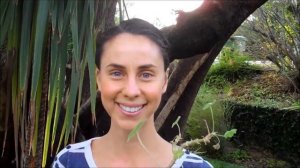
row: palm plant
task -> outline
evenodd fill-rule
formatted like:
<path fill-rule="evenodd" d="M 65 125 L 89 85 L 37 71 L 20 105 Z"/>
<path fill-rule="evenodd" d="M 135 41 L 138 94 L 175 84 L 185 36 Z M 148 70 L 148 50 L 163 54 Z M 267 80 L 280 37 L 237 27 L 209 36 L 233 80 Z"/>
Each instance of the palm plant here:
<path fill-rule="evenodd" d="M 5 147 L 7 133 L 9 130 L 10 115 L 12 114 L 16 163 L 17 167 L 45 167 L 50 153 L 55 154 L 60 146 L 74 140 L 76 133 L 72 128 L 76 128 L 78 119 L 78 115 L 74 115 L 80 110 L 82 90 L 84 81 L 84 70 L 88 67 L 90 83 L 89 83 L 93 116 L 92 120 L 95 121 L 95 101 L 96 93 L 94 56 L 96 35 L 107 27 L 109 23 L 104 21 L 114 13 L 116 2 L 107 0 L 101 1 L 89 0 L 85 1 L 63 0 L 41 0 L 37 1 L 31 0 L 5 0 L 0 2 L 0 47 L 2 47 L 0 58 L 4 66 L 1 71 L 1 89 L 0 104 L 4 104 L 0 109 L 0 115 L 5 122 L 1 124 L 4 133 L 3 144 L 3 151 Z M 63 123 L 60 130 L 59 123 L 60 116 L 64 116 Z M 68 73 L 66 73 L 68 68 L 70 69 L 70 82 L 68 82 Z M 62 113 L 61 106 L 66 107 Z M 58 147 L 54 142 L 58 141 Z"/>

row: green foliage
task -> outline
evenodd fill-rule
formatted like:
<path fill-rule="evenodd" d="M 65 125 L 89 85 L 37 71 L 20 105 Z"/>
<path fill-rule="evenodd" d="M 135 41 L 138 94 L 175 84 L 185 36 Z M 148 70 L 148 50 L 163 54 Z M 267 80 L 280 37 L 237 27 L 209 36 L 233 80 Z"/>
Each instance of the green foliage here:
<path fill-rule="evenodd" d="M 191 139 L 193 139 L 180 144 L 185 148 L 187 148 L 193 151 L 207 152 L 209 154 L 217 153 L 215 152 L 221 148 L 219 136 L 220 137 L 225 137 L 223 138 L 228 139 L 230 138 L 235 134 L 237 130 L 235 129 L 228 131 L 223 135 L 219 135 L 215 130 L 215 120 L 213 108 L 216 102 L 216 99 L 211 102 L 206 103 L 202 109 L 203 110 L 209 110 L 210 112 L 211 118 L 210 120 L 212 124 L 210 124 L 212 129 L 212 131 L 206 122 L 208 121 L 202 118 L 204 121 L 205 127 L 200 129 L 199 128 L 195 129 L 195 125 L 192 125 L 193 122 L 199 122 L 201 118 L 197 118 L 197 120 L 192 120 L 196 118 L 193 117 L 189 117 L 188 124 L 188 128 L 186 129 L 187 137 Z M 207 133 L 206 136 L 200 135 L 198 134 L 205 128 Z M 221 125 L 221 123 L 224 123 L 224 118 L 222 118 L 218 124 Z M 194 116 L 199 116 L 199 113 Z"/>
<path fill-rule="evenodd" d="M 238 129 L 231 129 L 230 131 L 226 131 L 224 135 L 225 139 L 230 139 L 231 138 L 236 134 L 237 130 Z"/>
<path fill-rule="evenodd" d="M 300 87 L 298 82 L 300 74 L 299 70 L 300 68 L 300 52 L 299 48 L 300 34 L 300 23 L 299 16 L 300 10 L 299 5 L 299 1 L 295 0 L 283 0 L 281 1 L 268 1 L 260 8 L 255 12 L 253 14 L 251 19 L 246 20 L 241 28 L 239 28 L 238 33 L 240 35 L 246 36 L 249 41 L 248 42 L 247 52 L 253 56 L 262 59 L 268 60 L 274 63 L 274 64 L 280 71 L 284 75 L 290 77 L 294 88 L 299 92 Z"/>
<path fill-rule="evenodd" d="M 298 101 L 294 102 L 290 107 L 282 108 L 285 110 L 300 110 L 300 101 Z"/>
<path fill-rule="evenodd" d="M 208 96 L 215 94 L 215 99 L 222 99 L 241 102 L 242 103 L 257 105 L 260 105 L 266 107 L 270 107 L 285 108 L 290 106 L 290 108 L 296 108 L 299 106 L 291 106 L 291 104 L 295 101 L 292 95 L 283 93 L 284 85 L 287 85 L 285 81 L 286 79 L 275 72 L 264 72 L 264 67 L 260 65 L 255 65 L 249 64 L 250 57 L 237 51 L 234 47 L 224 47 L 221 53 L 217 62 L 213 64 L 206 77 L 206 80 L 204 84 L 201 89 L 204 87 L 206 91 L 200 94 L 205 94 L 204 99 Z M 275 85 L 281 86 L 276 88 Z M 273 81 L 274 85 L 271 84 Z M 223 94 L 219 97 L 217 96 Z"/>
<path fill-rule="evenodd" d="M 203 108 L 203 110 L 205 110 L 209 108 L 212 108 L 212 105 L 217 101 L 215 100 L 212 102 L 210 102 L 206 104 L 205 105 Z"/>
<path fill-rule="evenodd" d="M 233 48 L 227 47 L 225 46 L 221 52 L 217 59 L 219 58 L 219 62 L 213 64 L 208 73 L 206 77 L 206 81 L 209 86 L 213 86 L 219 88 L 223 88 L 231 83 L 247 78 L 248 78 L 260 72 L 260 68 L 257 66 L 251 65 L 246 61 L 250 61 L 251 59 L 250 57 L 244 54 L 241 54 L 240 52 Z"/>
<path fill-rule="evenodd" d="M 172 149 L 172 151 L 174 159 L 175 160 L 179 159 L 184 153 L 182 147 L 178 146 L 173 144 Z"/>
<path fill-rule="evenodd" d="M 211 112 L 210 108 L 203 110 L 203 107 L 208 104 L 216 100 L 216 101 L 212 106 L 214 114 L 214 120 L 215 130 L 218 130 L 218 132 L 224 132 L 227 130 L 226 126 L 224 122 L 224 111 L 223 106 L 218 99 L 216 90 L 212 89 L 206 84 L 203 84 L 200 89 L 193 105 L 191 111 L 190 115 L 189 115 L 185 131 L 185 136 L 189 139 L 201 138 L 201 137 L 207 133 L 207 129 L 203 120 L 206 120 L 208 124 L 211 128 L 213 124 L 211 118 Z"/>
<path fill-rule="evenodd" d="M 105 20 L 107 18 L 95 18 L 95 13 L 106 13 L 108 4 L 112 5 L 114 1 L 85 1 L 63 0 L 46 1 L 22 0 L 16 1 L 0 1 L 0 48 L 6 50 L 2 52 L 6 54 L 1 59 L 5 61 L 4 71 L 9 74 L 5 79 L 7 87 L 6 111 L 5 116 L 8 122 L 13 122 L 14 131 L 16 160 L 16 166 L 25 167 L 31 166 L 40 167 L 45 167 L 49 154 L 56 155 L 54 149 L 60 150 L 60 145 L 74 141 L 76 132 L 72 129 L 77 128 L 78 118 L 73 115 L 80 110 L 82 88 L 84 75 L 84 71 L 87 67 L 89 71 L 91 102 L 92 120 L 95 121 L 95 103 L 96 93 L 95 70 L 94 55 L 95 51 L 95 38 L 100 29 L 105 28 L 104 23 L 101 19 Z M 64 120 L 60 129 L 58 123 L 61 113 L 62 106 L 65 107 Z M 70 76 L 65 72 L 69 67 L 71 71 Z M 59 138 L 59 145 L 54 147 L 54 143 Z M 96 19 L 101 20 L 98 25 L 94 24 Z M 9 121 L 11 115 L 13 119 Z M 6 123 L 6 132 L 8 127 Z M 68 81 L 69 76 L 71 82 Z M 12 114 L 8 114 L 11 110 Z"/>
<path fill-rule="evenodd" d="M 224 100 L 232 101 L 237 102 L 248 105 L 257 106 L 268 108 L 275 108 L 282 109 L 289 108 L 293 109 L 293 108 L 297 109 L 297 104 L 296 106 L 297 99 L 295 99 L 296 95 L 289 90 L 289 81 L 284 77 L 277 73 L 273 71 L 268 71 L 270 72 L 265 72 L 253 78 L 237 82 L 232 85 L 230 90 L 224 98 Z"/>
<path fill-rule="evenodd" d="M 215 168 L 243 168 L 243 166 L 238 165 L 223 161 L 215 159 L 205 158 L 206 160 L 210 162 L 213 166 Z"/>
<path fill-rule="evenodd" d="M 266 163 L 267 161 L 267 167 L 270 168 L 277 168 L 288 167 L 292 167 L 286 162 L 281 160 L 271 159 L 267 159 Z"/>
<path fill-rule="evenodd" d="M 257 106 L 278 107 L 279 103 L 287 104 L 285 101 L 289 101 L 293 102 L 288 95 L 284 94 L 280 95 L 282 101 L 278 101 L 278 94 L 271 92 L 274 90 L 264 87 L 271 84 L 262 85 L 261 81 L 265 82 L 273 79 L 279 82 L 281 81 L 272 73 L 269 74 L 259 82 L 255 82 L 256 79 L 266 76 L 261 68 L 259 67 L 248 64 L 247 61 L 252 60 L 247 56 L 236 52 L 229 47 L 224 49 L 225 53 L 220 55 L 219 62 L 215 63 L 211 68 L 204 84 L 202 85 L 196 98 L 190 114 L 185 132 L 187 138 L 195 139 L 202 136 L 206 130 L 203 120 L 208 120 L 208 125 L 212 125 L 210 118 L 210 108 L 213 108 L 217 127 L 221 126 L 223 127 L 222 131 L 226 131 L 226 128 L 231 127 L 240 129 L 238 131 L 233 129 L 225 133 L 224 137 L 230 136 L 241 137 L 245 138 L 250 136 L 249 141 L 256 139 L 261 139 L 255 143 L 259 143 L 269 141 L 265 144 L 277 143 L 279 137 L 281 137 L 278 146 L 283 145 L 284 137 L 288 137 L 289 144 L 293 143 L 293 149 L 297 148 L 296 138 L 291 136 L 299 134 L 296 128 L 299 124 L 297 124 L 298 120 L 298 114 L 294 114 L 295 121 L 291 121 L 288 112 L 280 118 L 290 120 L 285 123 L 293 123 L 290 125 L 282 126 L 278 126 L 278 123 L 283 121 L 272 121 L 275 115 L 274 111 L 264 111 L 259 115 L 260 110 L 254 114 L 253 111 L 247 111 L 247 109 L 240 109 L 235 111 L 235 115 L 240 117 L 249 116 L 249 118 L 239 122 L 239 125 L 227 125 L 234 121 L 238 121 L 241 119 L 235 118 L 228 118 L 229 113 L 227 109 L 230 106 L 222 101 L 224 101 L 233 99 L 236 95 L 232 95 L 240 92 L 241 97 L 237 97 L 236 102 L 243 103 L 256 103 Z M 244 151 L 237 150 L 221 159 L 226 159 L 231 162 L 237 160 L 247 160 L 250 156 Z M 199 152 L 206 152 L 205 154 L 212 154 L 211 149 L 208 145 L 200 144 L 195 145 L 191 146 L 191 150 Z M 276 139 L 270 140 L 270 132 L 276 132 L 274 129 L 273 131 L 267 130 L 272 124 L 280 133 L 277 132 Z M 245 133 L 255 131 L 257 133 L 245 136 Z M 295 103 L 290 108 L 298 108 L 297 103 Z M 207 156 L 215 156 L 221 153 L 215 153 L 212 155 Z M 292 135 L 290 136 L 286 135 L 288 131 Z M 235 78 L 231 75 L 236 73 Z M 212 139 L 213 145 L 216 141 Z M 216 128 L 219 132 L 221 128 Z M 272 122 L 271 125 L 266 121 Z M 229 53 L 233 54 L 231 55 L 225 55 Z M 287 128 L 291 126 L 294 128 Z M 285 130 L 284 133 L 280 131 Z M 242 91 L 248 91 L 245 93 Z M 217 101 L 211 104 L 215 100 Z M 283 150 L 285 148 L 279 148 Z"/>
<path fill-rule="evenodd" d="M 223 160 L 231 162 L 234 162 L 238 160 L 245 160 L 250 158 L 249 154 L 244 150 L 239 149 L 237 150 L 236 150 L 232 152 L 225 154 L 222 157 Z"/>
<path fill-rule="evenodd" d="M 134 127 L 134 130 L 133 128 L 129 134 L 128 133 L 127 142 L 128 142 L 134 137 L 135 137 L 143 126 L 145 122 L 145 120 L 141 121 Z"/>
<path fill-rule="evenodd" d="M 300 143 L 299 139 L 300 131 L 300 111 L 294 110 L 279 110 L 276 108 L 267 108 L 258 106 L 254 106 L 246 105 L 234 102 L 226 102 L 226 106 L 225 110 L 226 117 L 230 122 L 232 127 L 239 129 L 236 136 L 239 140 L 245 144 L 255 144 L 273 151 L 282 153 L 284 152 L 289 153 L 289 157 L 300 156 Z"/>

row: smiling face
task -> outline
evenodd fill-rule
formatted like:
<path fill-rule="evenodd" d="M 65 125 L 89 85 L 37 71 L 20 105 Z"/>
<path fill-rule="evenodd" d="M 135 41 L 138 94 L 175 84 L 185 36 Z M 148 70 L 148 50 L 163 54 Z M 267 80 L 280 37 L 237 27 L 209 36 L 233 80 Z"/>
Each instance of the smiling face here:
<path fill-rule="evenodd" d="M 158 46 L 147 37 L 140 35 L 135 35 L 127 33 L 122 33 L 105 43 L 101 59 L 100 70 L 97 70 L 97 84 L 100 91 L 103 105 L 106 110 L 111 117 L 111 124 L 126 130 L 130 130 L 134 128 L 140 120 L 153 120 L 153 115 L 160 103 L 162 94 L 165 92 L 167 85 L 167 76 L 164 67 L 164 61 Z"/>

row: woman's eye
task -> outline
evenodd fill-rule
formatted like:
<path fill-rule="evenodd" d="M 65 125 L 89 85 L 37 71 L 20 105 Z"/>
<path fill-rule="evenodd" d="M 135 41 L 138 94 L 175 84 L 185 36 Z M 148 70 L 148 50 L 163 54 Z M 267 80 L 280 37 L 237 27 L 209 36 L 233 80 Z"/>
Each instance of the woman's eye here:
<path fill-rule="evenodd" d="M 109 74 L 114 78 L 120 78 L 122 75 L 123 74 L 119 71 L 114 71 Z"/>
<path fill-rule="evenodd" d="M 144 79 L 148 79 L 152 77 L 153 75 L 150 73 L 144 72 L 146 73 L 142 73 L 142 78 Z"/>

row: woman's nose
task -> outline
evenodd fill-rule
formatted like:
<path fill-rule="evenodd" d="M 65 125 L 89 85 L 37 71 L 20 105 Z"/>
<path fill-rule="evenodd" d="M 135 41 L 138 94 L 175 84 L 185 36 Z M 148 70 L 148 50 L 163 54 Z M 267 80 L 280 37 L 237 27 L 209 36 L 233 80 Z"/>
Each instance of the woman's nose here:
<path fill-rule="evenodd" d="M 137 82 L 138 82 L 135 77 L 132 77 L 128 78 L 128 79 L 124 87 L 124 91 L 123 92 L 126 97 L 133 98 L 139 96 L 141 92 L 139 86 Z"/>

